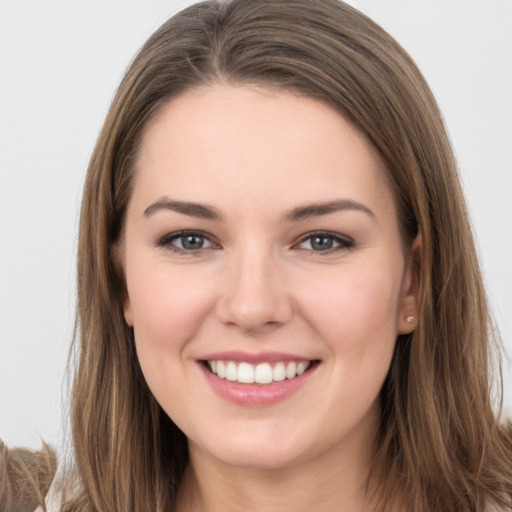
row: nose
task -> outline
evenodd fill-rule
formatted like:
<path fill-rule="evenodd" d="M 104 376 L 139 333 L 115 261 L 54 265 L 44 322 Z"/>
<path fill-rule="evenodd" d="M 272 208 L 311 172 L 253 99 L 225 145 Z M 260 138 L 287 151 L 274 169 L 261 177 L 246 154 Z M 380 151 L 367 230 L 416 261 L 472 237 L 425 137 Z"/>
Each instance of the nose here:
<path fill-rule="evenodd" d="M 233 255 L 233 259 L 229 263 L 225 281 L 222 285 L 222 292 L 217 304 L 217 316 L 225 324 L 239 327 L 244 331 L 254 333 L 264 332 L 285 324 L 292 318 L 294 309 L 293 304 L 284 281 L 283 271 L 279 263 L 274 256 L 266 252 L 249 249 L 242 254 Z"/>

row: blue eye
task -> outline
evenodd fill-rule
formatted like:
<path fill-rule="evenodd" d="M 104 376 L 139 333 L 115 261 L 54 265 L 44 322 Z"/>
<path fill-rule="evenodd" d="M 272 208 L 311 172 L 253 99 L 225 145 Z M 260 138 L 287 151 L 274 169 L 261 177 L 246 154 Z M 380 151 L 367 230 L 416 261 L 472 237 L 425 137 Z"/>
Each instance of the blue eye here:
<path fill-rule="evenodd" d="M 179 237 L 174 240 L 174 242 L 179 248 L 187 250 L 195 250 L 202 249 L 205 245 L 206 241 L 205 237 L 200 235 L 194 234 L 190 234 L 188 235 L 184 235 Z"/>
<path fill-rule="evenodd" d="M 183 231 L 181 232 L 173 233 L 166 235 L 156 242 L 157 247 L 164 247 L 176 252 L 183 253 L 189 253 L 198 252 L 203 249 L 213 247 L 213 242 L 205 235 L 199 232 L 187 231 Z"/>
<path fill-rule="evenodd" d="M 303 238 L 299 245 L 300 248 L 316 252 L 332 252 L 337 250 L 349 248 L 353 246 L 353 241 L 350 239 L 341 235 L 332 233 L 319 232 L 317 233 L 313 233 Z"/>

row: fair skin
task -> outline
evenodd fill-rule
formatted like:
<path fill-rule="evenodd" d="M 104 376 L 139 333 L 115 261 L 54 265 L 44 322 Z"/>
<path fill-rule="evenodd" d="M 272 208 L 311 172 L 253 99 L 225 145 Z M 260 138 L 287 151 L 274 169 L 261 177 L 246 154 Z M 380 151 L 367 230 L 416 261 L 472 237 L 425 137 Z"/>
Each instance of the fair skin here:
<path fill-rule="evenodd" d="M 127 289 L 124 307 L 126 322 L 133 327 L 138 357 L 147 383 L 158 402 L 189 439 L 190 464 L 181 485 L 177 505 L 177 511 L 298 511 L 367 510 L 369 497 L 366 486 L 379 415 L 378 395 L 389 368 L 397 335 L 413 330 L 417 308 L 416 280 L 401 243 L 395 206 L 383 165 L 364 137 L 331 108 L 315 99 L 268 88 L 218 84 L 189 91 L 167 103 L 146 128 L 135 169 L 133 192 L 128 208 L 121 250 Z M 270 372 L 270 382 L 251 382 L 256 376 Z M 230 367 L 227 378 L 218 366 Z"/>

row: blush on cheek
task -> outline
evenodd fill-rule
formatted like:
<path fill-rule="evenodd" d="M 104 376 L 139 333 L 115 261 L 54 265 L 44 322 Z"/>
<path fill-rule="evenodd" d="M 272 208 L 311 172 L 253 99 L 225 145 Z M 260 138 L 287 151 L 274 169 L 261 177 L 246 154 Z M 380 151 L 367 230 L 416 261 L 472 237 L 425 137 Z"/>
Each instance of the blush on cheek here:
<path fill-rule="evenodd" d="M 352 279 L 345 279 L 342 285 L 334 285 L 328 290 L 323 289 L 323 295 L 327 300 L 317 301 L 310 306 L 314 309 L 314 317 L 318 319 L 318 325 L 326 329 L 332 330 L 331 337 L 337 330 L 339 339 L 341 339 L 348 350 L 351 346 L 355 351 L 363 344 L 376 337 L 397 335 L 395 321 L 396 316 L 398 291 L 397 286 L 391 279 L 383 278 L 380 274 L 364 276 L 356 276 Z"/>

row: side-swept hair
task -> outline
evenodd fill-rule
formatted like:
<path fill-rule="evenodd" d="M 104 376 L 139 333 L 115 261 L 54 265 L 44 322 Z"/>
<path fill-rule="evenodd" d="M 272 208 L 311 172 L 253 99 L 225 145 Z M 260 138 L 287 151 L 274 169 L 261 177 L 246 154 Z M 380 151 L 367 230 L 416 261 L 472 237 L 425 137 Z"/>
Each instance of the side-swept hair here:
<path fill-rule="evenodd" d="M 384 510 L 397 499 L 414 512 L 483 511 L 488 503 L 510 504 L 512 493 L 512 438 L 510 426 L 500 426 L 491 400 L 494 341 L 492 326 L 463 195 L 460 188 L 454 156 L 435 99 L 411 58 L 384 30 L 358 11 L 336 0 L 235 0 L 226 2 L 209 1 L 191 6 L 169 20 L 150 38 L 133 61 L 117 91 L 90 162 L 82 203 L 78 255 L 78 331 L 76 347 L 78 362 L 72 395 L 72 432 L 81 492 L 63 508 L 67 510 L 160 512 L 172 510 L 176 490 L 188 459 L 186 438 L 160 408 L 147 387 L 137 361 L 132 332 L 123 318 L 124 279 L 114 251 L 122 231 L 133 180 L 133 165 L 146 124 L 168 100 L 189 89 L 214 83 L 254 84 L 290 90 L 325 101 L 365 134 L 385 162 L 398 210 L 404 248 L 408 248 L 419 233 L 423 242 L 420 273 L 421 309 L 415 333 L 399 337 L 390 371 L 381 393 L 382 410 L 373 471 L 382 481 L 379 510 Z"/>

